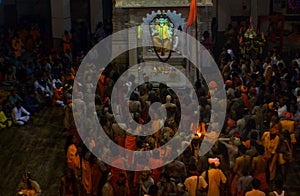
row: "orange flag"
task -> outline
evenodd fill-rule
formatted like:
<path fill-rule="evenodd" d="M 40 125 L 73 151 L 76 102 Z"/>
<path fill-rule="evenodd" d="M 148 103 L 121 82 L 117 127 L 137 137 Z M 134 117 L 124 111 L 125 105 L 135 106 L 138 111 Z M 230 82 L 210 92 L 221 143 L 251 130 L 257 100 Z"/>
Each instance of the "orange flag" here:
<path fill-rule="evenodd" d="M 188 18 L 186 25 L 186 33 L 189 27 L 190 26 L 196 21 L 197 13 L 197 5 L 196 0 L 191 0 L 190 9 L 189 15 Z"/>

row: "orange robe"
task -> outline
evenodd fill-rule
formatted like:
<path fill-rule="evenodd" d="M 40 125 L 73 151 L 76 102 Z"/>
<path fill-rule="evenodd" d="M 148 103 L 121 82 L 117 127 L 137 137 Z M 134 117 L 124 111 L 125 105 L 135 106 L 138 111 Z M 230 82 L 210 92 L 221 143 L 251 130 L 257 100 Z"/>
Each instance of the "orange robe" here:
<path fill-rule="evenodd" d="M 93 163 L 91 167 L 92 172 L 91 176 L 92 180 L 92 194 L 93 196 L 97 196 L 98 190 L 98 186 L 100 181 L 102 177 L 102 172 L 100 167 L 97 163 Z"/>
<path fill-rule="evenodd" d="M 23 195 L 30 196 L 34 196 L 36 193 L 36 191 L 32 189 L 24 189 L 20 190 L 23 192 Z"/>
<path fill-rule="evenodd" d="M 67 158 L 68 168 L 74 169 L 73 170 L 76 176 L 78 175 L 77 169 L 80 168 L 80 159 L 78 154 L 77 153 L 77 147 L 73 144 L 72 144 L 68 147 L 67 154 Z"/>
<path fill-rule="evenodd" d="M 68 35 L 63 35 L 63 52 L 66 53 L 69 48 L 69 51 L 72 51 L 71 46 L 71 41 L 72 37 L 69 33 Z"/>
<path fill-rule="evenodd" d="M 84 159 L 82 159 L 82 182 L 85 193 L 90 194 L 92 193 L 92 168 L 90 162 Z"/>
<path fill-rule="evenodd" d="M 52 104 L 55 105 L 57 100 L 61 100 L 62 102 L 63 98 L 63 88 L 59 88 L 58 90 L 57 87 L 54 91 L 54 94 L 52 100 Z"/>
<path fill-rule="evenodd" d="M 267 191 L 269 188 L 269 186 L 267 182 L 266 175 L 267 163 L 262 154 L 258 156 L 253 158 L 251 165 L 251 168 L 253 172 L 253 177 L 260 180 L 261 184 L 260 185 L 260 190 L 265 191 Z"/>
<path fill-rule="evenodd" d="M 23 44 L 21 40 L 22 39 L 13 39 L 12 42 L 12 47 L 14 50 L 14 56 L 17 57 L 21 57 L 22 55 L 22 48 Z"/>
<path fill-rule="evenodd" d="M 119 178 L 119 174 L 123 173 L 123 175 L 124 173 L 126 178 L 127 178 L 127 174 L 125 170 L 119 169 L 120 168 L 124 168 L 125 166 L 125 162 L 123 158 L 120 157 L 116 159 L 112 162 L 112 165 L 116 165 L 118 167 L 111 167 L 112 182 L 111 183 L 113 187 L 116 187 L 116 184 Z"/>
<path fill-rule="evenodd" d="M 277 155 L 276 151 L 279 143 L 279 137 L 278 135 L 273 139 L 271 141 L 270 136 L 270 132 L 268 131 L 263 134 L 262 139 L 261 139 L 265 148 L 265 153 L 267 157 L 266 157 L 268 161 L 269 165 L 270 179 L 271 181 L 274 180 L 276 174 L 277 164 Z"/>
<path fill-rule="evenodd" d="M 124 148 L 125 146 L 125 138 L 121 136 L 115 136 L 114 139 L 118 144 L 120 146 Z"/>
<path fill-rule="evenodd" d="M 127 135 L 125 139 L 125 148 L 129 150 L 135 151 L 136 149 L 136 138 L 135 136 L 131 136 Z M 128 165 L 132 165 L 133 157 L 133 153 L 130 153 L 127 155 Z"/>
<path fill-rule="evenodd" d="M 226 183 L 227 179 L 223 172 L 219 169 L 209 169 L 208 172 L 208 181 L 210 182 L 207 182 L 209 186 L 207 196 L 216 196 L 220 195 L 220 184 L 222 183 Z M 204 171 L 201 176 L 205 179 L 206 179 L 206 171 Z"/>
<path fill-rule="evenodd" d="M 290 134 L 291 139 L 291 143 L 293 144 L 296 144 L 297 140 L 296 142 L 295 132 L 294 134 L 295 121 L 289 120 L 282 120 L 283 121 L 280 121 L 281 126 L 282 124 L 282 130 L 288 130 Z"/>
<path fill-rule="evenodd" d="M 241 96 L 243 100 L 244 106 L 246 108 L 250 107 L 249 106 L 249 101 L 248 97 L 246 93 L 242 93 Z"/>
<path fill-rule="evenodd" d="M 40 38 L 40 32 L 36 30 L 31 30 L 30 32 L 30 36 L 31 36 L 33 41 L 35 42 L 39 40 Z"/>
<path fill-rule="evenodd" d="M 98 86 L 100 93 L 100 97 L 102 101 L 104 101 L 105 95 L 105 88 L 107 85 L 110 79 L 109 77 L 105 77 L 107 76 L 103 74 L 101 74 L 99 79 L 98 82 Z"/>

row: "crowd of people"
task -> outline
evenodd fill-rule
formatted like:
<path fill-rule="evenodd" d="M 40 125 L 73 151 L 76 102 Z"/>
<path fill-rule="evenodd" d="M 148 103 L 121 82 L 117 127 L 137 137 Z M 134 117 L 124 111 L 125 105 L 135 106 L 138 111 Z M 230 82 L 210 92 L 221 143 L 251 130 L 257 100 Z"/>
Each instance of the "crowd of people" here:
<path fill-rule="evenodd" d="M 180 107 L 189 107 L 190 91 L 177 95 L 165 85 L 147 81 L 135 89 L 130 89 L 135 81 L 134 76 L 129 76 L 128 81 L 124 82 L 125 92 L 132 90 L 128 104 L 132 119 L 141 124 L 151 123 L 151 130 L 159 130 L 150 136 L 137 136 L 127 132 L 129 129 L 143 133 L 141 127 L 130 123 L 126 125 L 126 120 L 120 124 L 116 122 L 124 117 L 124 107 L 125 103 L 115 106 L 110 105 L 112 88 L 121 74 L 119 67 L 114 64 L 104 70 L 98 82 L 99 92 L 96 93 L 96 106 L 98 117 L 105 133 L 115 143 L 126 149 L 134 151 L 151 151 L 151 156 L 139 157 L 129 154 L 124 157 L 119 156 L 120 152 L 112 147 L 109 141 L 104 141 L 98 138 L 97 130 L 78 130 L 85 133 L 85 138 L 79 137 L 73 126 L 68 130 L 74 134 L 69 137 L 66 147 L 67 159 L 73 178 L 69 178 L 69 182 L 75 179 L 81 179 L 82 195 L 202 195 L 287 195 L 285 188 L 289 165 L 295 158 L 295 152 L 299 144 L 299 116 L 299 57 L 296 53 L 292 59 L 283 59 L 277 47 L 271 49 L 263 59 L 260 55 L 253 55 L 241 54 L 233 49 L 227 44 L 223 51 L 216 60 L 224 80 L 224 84 L 213 81 L 206 85 L 200 75 L 194 86 L 199 103 L 200 116 L 198 126 L 194 124 L 184 124 L 179 127 L 181 117 L 188 119 L 194 114 L 182 114 Z M 227 96 L 227 111 L 225 123 L 221 130 L 220 138 L 215 141 L 210 151 L 203 156 L 199 156 L 200 147 L 207 137 L 214 137 L 218 130 L 208 131 L 208 127 L 213 125 L 218 116 L 211 112 L 211 101 L 218 92 L 224 86 Z M 141 169 L 139 165 L 147 165 L 151 166 L 165 161 L 175 153 L 171 146 L 163 147 L 172 139 L 183 135 L 177 132 L 181 129 L 188 130 L 192 139 L 188 148 L 175 160 L 160 168 L 151 169 L 147 166 Z M 167 111 L 167 118 L 161 118 L 154 115 L 152 120 L 148 114 L 151 103 L 161 102 Z M 121 167 L 116 168 L 99 161 L 93 154 L 105 156 L 112 156 L 112 161 Z M 101 142 L 107 142 L 105 150 L 97 148 Z M 119 168 L 137 168 L 144 171 L 130 171 Z M 183 104 L 178 101 L 180 97 L 187 101 Z M 113 107 L 117 107 L 117 113 L 113 113 Z M 96 67 L 91 65 L 91 73 Z M 225 104 L 223 99 L 217 104 Z M 87 115 L 83 109 L 82 115 Z M 94 175 L 101 172 L 101 176 Z M 64 190 L 68 189 L 64 183 Z M 118 94 L 121 100 L 122 95 Z"/>
<path fill-rule="evenodd" d="M 286 195 L 285 187 L 289 164 L 294 161 L 296 151 L 299 146 L 300 116 L 299 108 L 300 84 L 300 72 L 299 68 L 300 58 L 296 53 L 293 59 L 283 59 L 277 48 L 272 49 L 265 58 L 242 55 L 227 46 L 216 60 L 224 79 L 224 83 L 211 82 L 206 85 L 199 75 L 194 86 L 199 103 L 198 109 L 200 114 L 198 126 L 192 123 L 179 126 L 181 116 L 188 119 L 190 114 L 181 114 L 178 96 L 191 100 L 190 91 L 177 95 L 165 85 L 146 82 L 132 92 L 128 105 L 133 119 L 140 124 L 151 122 L 151 128 L 159 131 L 147 136 L 136 136 L 125 131 L 131 129 L 142 131 L 138 125 L 121 125 L 117 123 L 110 104 L 111 92 L 114 84 L 122 73 L 117 65 L 113 64 L 104 70 L 99 78 L 95 102 L 99 121 L 108 137 L 120 146 L 133 151 L 146 151 L 153 150 L 150 157 L 139 158 L 130 156 L 120 157 L 118 152 L 110 148 L 98 150 L 97 130 L 78 130 L 74 121 L 72 107 L 72 91 L 76 73 L 85 53 L 72 54 L 72 36 L 66 31 L 63 36 L 62 53 L 44 47 L 36 26 L 29 25 L 17 30 L 8 30 L 0 39 L 0 63 L 1 83 L 6 86 L 14 86 L 9 95 L 0 108 L 0 128 L 7 128 L 15 124 L 20 127 L 30 121 L 30 116 L 40 112 L 46 107 L 64 107 L 65 113 L 64 126 L 68 135 L 65 148 L 67 170 L 61 179 L 60 195 L 87 196 L 154 195 L 210 195 Z M 101 151 L 103 155 L 112 155 L 122 166 L 138 167 L 142 159 L 149 165 L 161 163 L 175 152 L 170 148 L 166 147 L 163 152 L 154 150 L 167 144 L 172 138 L 178 137 L 178 129 L 188 129 L 192 141 L 183 153 L 174 160 L 163 167 L 154 169 L 146 166 L 140 171 L 128 171 L 105 164 L 94 155 L 96 151 Z M 208 128 L 218 117 L 211 113 L 211 98 L 225 86 L 227 97 L 227 110 L 226 119 L 220 135 L 209 152 L 199 157 L 200 146 L 208 135 L 213 135 L 216 130 L 208 131 Z M 151 119 L 148 113 L 151 103 L 162 102 L 167 112 L 167 117 Z M 30 176 L 27 172 L 24 177 L 25 188 L 19 188 L 25 192 L 27 184 L 33 189 Z M 97 41 L 105 37 L 102 24 L 98 25 Z M 135 82 L 135 77 L 129 77 L 128 88 Z M 82 139 L 77 131 L 84 131 L 88 137 Z M 124 107 L 118 106 L 120 116 Z M 40 188 L 33 193 L 40 193 Z"/>
<path fill-rule="evenodd" d="M 0 130 L 4 129 L 8 129 L 12 126 L 25 126 L 25 129 L 31 126 L 31 120 L 41 112 L 43 112 L 49 107 L 61 107 L 62 110 L 69 99 L 70 99 L 72 91 L 72 83 L 75 73 L 75 67 L 79 65 L 83 57 L 83 53 L 74 54 L 75 58 L 70 58 L 70 47 L 65 52 L 61 47 L 61 53 L 49 47 L 41 34 L 37 25 L 33 24 L 28 24 L 16 29 L 1 29 L 0 38 L 0 81 L 1 85 L 0 120 Z M 23 179 L 18 189 L 18 195 L 39 195 L 42 190 L 36 188 L 39 182 L 33 180 L 28 172 L 23 174 Z M 62 41 L 65 39 L 62 36 Z"/>

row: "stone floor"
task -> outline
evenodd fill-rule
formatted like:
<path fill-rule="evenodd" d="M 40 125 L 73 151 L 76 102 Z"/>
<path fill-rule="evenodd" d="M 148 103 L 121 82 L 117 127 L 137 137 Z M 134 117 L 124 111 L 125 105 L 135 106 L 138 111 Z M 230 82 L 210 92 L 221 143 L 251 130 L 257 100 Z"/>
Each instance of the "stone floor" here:
<path fill-rule="evenodd" d="M 33 179 L 36 179 L 40 184 L 43 191 L 43 195 L 55 196 L 59 195 L 60 178 L 62 177 L 65 165 L 64 144 L 65 146 L 65 134 L 63 131 L 63 108 L 57 107 L 53 108 L 48 108 L 38 114 L 33 116 L 30 122 L 25 127 L 18 127 L 14 126 L 9 129 L 0 130 L 0 183 L 0 196 L 8 196 L 15 195 L 18 185 L 21 180 L 21 176 L 24 171 L 30 171 Z"/>
<path fill-rule="evenodd" d="M 300 194 L 300 151 L 297 151 L 294 162 L 290 164 L 287 179 L 286 186 L 288 193 L 289 196 L 299 196 Z"/>
<path fill-rule="evenodd" d="M 27 170 L 31 172 L 33 178 L 39 182 L 43 191 L 43 196 L 58 196 L 59 194 L 60 178 L 62 177 L 65 166 L 65 159 L 64 148 L 66 135 L 63 131 L 63 108 L 59 107 L 51 107 L 32 117 L 32 121 L 27 125 L 23 127 L 18 127 L 14 126 L 9 129 L 0 130 L 0 196 L 8 196 L 15 195 L 18 184 L 20 182 L 22 173 Z M 286 185 L 289 195 L 290 196 L 295 196 L 300 194 L 300 150 L 297 153 L 295 162 L 291 163 L 289 170 L 288 178 Z"/>

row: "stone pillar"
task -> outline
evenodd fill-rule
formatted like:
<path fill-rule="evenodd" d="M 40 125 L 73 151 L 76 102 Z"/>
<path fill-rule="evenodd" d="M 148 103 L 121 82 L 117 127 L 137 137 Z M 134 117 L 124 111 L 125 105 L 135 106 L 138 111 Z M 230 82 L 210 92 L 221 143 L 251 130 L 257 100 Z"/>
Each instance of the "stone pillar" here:
<path fill-rule="evenodd" d="M 136 32 L 131 32 L 131 29 L 128 33 L 128 41 L 129 47 L 133 47 L 135 49 L 130 50 L 129 53 L 129 66 L 133 66 L 137 64 L 138 63 L 137 48 L 138 44 L 137 39 L 137 26 L 134 31 Z"/>
<path fill-rule="evenodd" d="M 134 15 L 130 15 L 129 18 L 129 25 L 130 27 L 134 27 L 134 31 L 136 32 L 128 32 L 128 41 L 129 47 L 133 47 L 135 49 L 130 50 L 129 53 L 129 66 L 133 66 L 137 64 L 138 63 L 138 59 L 137 50 L 138 42 L 137 33 L 138 35 L 137 19 Z"/>
<path fill-rule="evenodd" d="M 230 10 L 231 0 L 217 0 L 217 15 L 218 27 L 218 31 L 221 32 L 225 31 L 227 29 L 228 25 L 231 21 L 231 17 Z"/>
<path fill-rule="evenodd" d="M 255 31 L 256 31 L 257 27 L 258 15 L 258 7 L 257 3 L 258 5 L 258 0 L 251 0 L 251 13 L 253 26 Z"/>
<path fill-rule="evenodd" d="M 71 17 L 70 0 L 51 0 L 51 15 L 52 31 L 53 47 L 58 51 L 62 50 L 61 49 L 60 45 L 63 34 L 65 30 L 71 31 Z"/>
<path fill-rule="evenodd" d="M 0 26 L 3 26 L 4 24 L 4 16 L 5 18 L 4 13 L 4 9 L 3 2 L 0 0 Z"/>
<path fill-rule="evenodd" d="M 224 33 L 228 26 L 228 25 L 231 21 L 231 14 L 230 9 L 231 11 L 231 5 L 232 1 L 230 0 L 216 0 L 216 7 L 217 5 L 216 15 L 218 28 L 217 31 L 215 44 L 214 49 L 214 56 L 218 56 L 221 52 L 223 45 L 224 47 L 225 42 L 225 38 Z"/>
<path fill-rule="evenodd" d="M 90 17 L 91 33 L 94 33 L 96 29 L 96 24 L 97 26 L 98 22 L 103 22 L 103 11 L 102 0 L 90 0 Z"/>

